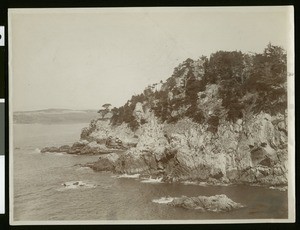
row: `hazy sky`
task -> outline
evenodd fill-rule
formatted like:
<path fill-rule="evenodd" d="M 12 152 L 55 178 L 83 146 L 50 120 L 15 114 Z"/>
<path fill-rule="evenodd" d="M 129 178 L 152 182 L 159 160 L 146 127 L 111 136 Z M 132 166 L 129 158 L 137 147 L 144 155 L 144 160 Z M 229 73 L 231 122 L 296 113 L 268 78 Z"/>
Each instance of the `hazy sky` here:
<path fill-rule="evenodd" d="M 202 55 L 208 55 L 218 50 L 240 50 L 244 52 L 262 52 L 269 42 L 287 49 L 289 42 L 289 31 L 290 27 L 289 14 L 291 8 L 283 7 L 264 7 L 258 8 L 249 8 L 164 8 L 90 9 L 82 10 L 76 9 L 28 10 L 9 10 L 9 64 L 13 111 L 52 108 L 83 109 L 98 109 L 105 103 L 110 103 L 114 106 L 121 106 L 134 94 L 140 93 L 147 85 L 164 80 L 171 76 L 174 68 L 181 62 L 188 58 L 197 59 Z"/>

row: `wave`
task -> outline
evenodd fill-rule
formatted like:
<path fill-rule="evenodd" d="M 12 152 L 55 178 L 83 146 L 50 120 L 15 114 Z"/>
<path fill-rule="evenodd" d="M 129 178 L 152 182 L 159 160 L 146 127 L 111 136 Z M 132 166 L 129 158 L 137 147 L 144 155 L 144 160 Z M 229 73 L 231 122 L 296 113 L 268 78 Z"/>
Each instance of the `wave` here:
<path fill-rule="evenodd" d="M 18 148 L 18 150 L 20 150 L 26 154 L 32 155 L 36 155 L 41 153 L 41 150 L 38 148 L 32 149 L 34 148 Z"/>
<path fill-rule="evenodd" d="M 75 170 L 77 171 L 93 171 L 90 167 L 86 166 L 80 166 L 80 167 Z"/>
<path fill-rule="evenodd" d="M 149 177 L 151 178 L 140 181 L 143 183 L 163 183 L 162 180 L 162 178 L 153 178 Z"/>
<path fill-rule="evenodd" d="M 41 150 L 38 148 L 37 148 L 33 151 L 36 153 L 41 153 Z"/>
<path fill-rule="evenodd" d="M 140 174 L 123 174 L 115 177 L 119 178 L 139 178 L 140 176 Z"/>
<path fill-rule="evenodd" d="M 206 187 L 209 186 L 222 186 L 226 187 L 228 186 L 232 186 L 232 184 L 228 183 L 227 184 L 223 183 L 214 183 L 214 184 L 206 182 L 202 182 L 188 181 L 185 181 L 181 182 L 182 184 L 187 185 L 194 185 Z"/>
<path fill-rule="evenodd" d="M 269 189 L 277 190 L 282 191 L 287 191 L 288 189 L 288 187 L 287 186 L 281 187 L 270 186 Z"/>
<path fill-rule="evenodd" d="M 152 202 L 160 204 L 165 204 L 170 203 L 175 199 L 172 197 L 162 197 L 158 199 L 153 199 Z"/>
<path fill-rule="evenodd" d="M 205 187 L 209 185 L 208 184 L 207 182 L 201 182 L 189 181 L 185 181 L 183 182 L 182 183 L 182 184 L 187 185 L 196 185 Z"/>

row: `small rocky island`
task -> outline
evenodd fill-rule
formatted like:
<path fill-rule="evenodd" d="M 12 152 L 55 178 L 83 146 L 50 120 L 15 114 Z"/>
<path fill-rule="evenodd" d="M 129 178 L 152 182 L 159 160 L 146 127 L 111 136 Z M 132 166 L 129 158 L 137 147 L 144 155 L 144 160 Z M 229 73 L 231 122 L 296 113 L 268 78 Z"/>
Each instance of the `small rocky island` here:
<path fill-rule="evenodd" d="M 269 44 L 262 54 L 247 54 L 236 51 L 219 51 L 213 54 L 209 58 L 203 56 L 197 60 L 188 59 L 175 68 L 173 75 L 165 81 L 148 86 L 141 95 L 135 95 L 123 106 L 111 109 L 109 104 L 104 105 L 103 109 L 99 110 L 99 118 L 91 121 L 89 126 L 83 129 L 79 141 L 70 146 L 66 145 L 59 147 L 46 147 L 40 152 L 65 152 L 69 154 L 88 155 L 99 154 L 99 160 L 86 165 L 97 171 L 109 171 L 120 174 L 139 174 L 143 176 L 159 177 L 165 182 L 204 182 L 210 184 L 243 184 L 279 187 L 285 187 L 288 183 L 287 177 L 288 169 L 287 88 L 286 53 L 282 48 Z M 198 205 L 208 198 L 199 197 L 197 198 L 182 198 L 174 199 L 171 203 L 175 206 L 186 206 L 186 208 L 213 209 L 222 210 L 228 207 L 211 207 Z M 226 199 L 219 196 L 215 199 Z M 240 206 L 234 204 L 230 207 Z"/>
<path fill-rule="evenodd" d="M 245 207 L 242 204 L 234 202 L 225 195 L 221 194 L 222 195 L 218 195 L 207 197 L 208 196 L 188 197 L 184 196 L 180 197 L 170 198 L 163 198 L 156 200 L 153 201 L 153 202 L 162 204 L 166 204 L 171 206 L 184 208 L 186 209 L 195 210 L 203 212 L 226 212 L 231 211 Z"/>

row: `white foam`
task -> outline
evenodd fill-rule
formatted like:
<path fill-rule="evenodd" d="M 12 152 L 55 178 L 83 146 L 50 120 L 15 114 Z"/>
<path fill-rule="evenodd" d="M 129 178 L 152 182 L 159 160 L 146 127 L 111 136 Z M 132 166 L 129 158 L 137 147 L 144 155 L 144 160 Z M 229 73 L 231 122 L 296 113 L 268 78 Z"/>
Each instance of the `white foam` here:
<path fill-rule="evenodd" d="M 118 176 L 116 177 L 118 178 L 139 178 L 140 174 L 123 174 Z"/>
<path fill-rule="evenodd" d="M 201 182 L 187 181 L 183 181 L 182 184 L 187 185 L 194 185 L 206 187 L 209 186 L 222 186 L 227 187 L 225 186 L 230 186 L 233 184 L 218 183 L 210 184 L 206 182 Z"/>
<path fill-rule="evenodd" d="M 39 153 L 41 153 L 41 150 L 38 148 L 37 147 L 34 151 L 34 152 Z"/>
<path fill-rule="evenodd" d="M 182 183 L 182 184 L 187 185 L 191 185 L 204 186 L 205 187 L 209 185 L 205 182 L 199 182 L 189 181 L 185 181 L 183 182 Z"/>
<path fill-rule="evenodd" d="M 263 187 L 261 185 L 257 184 L 250 184 L 250 186 L 255 187 Z"/>
<path fill-rule="evenodd" d="M 171 202 L 175 199 L 171 197 L 162 197 L 158 199 L 153 199 L 152 202 L 160 204 L 166 204 Z"/>
<path fill-rule="evenodd" d="M 92 171 L 92 169 L 90 167 L 86 166 L 82 166 L 78 168 L 77 167 L 76 171 Z"/>
<path fill-rule="evenodd" d="M 287 186 L 283 187 L 276 187 L 272 186 L 268 188 L 270 189 L 282 191 L 287 191 L 288 190 Z"/>
<path fill-rule="evenodd" d="M 150 177 L 151 178 L 143 180 L 140 182 L 145 183 L 163 183 L 162 180 L 162 178 L 156 178 L 154 179 Z"/>
<path fill-rule="evenodd" d="M 198 185 L 198 183 L 197 182 L 189 181 L 183 181 L 185 182 L 181 182 L 185 185 Z"/>

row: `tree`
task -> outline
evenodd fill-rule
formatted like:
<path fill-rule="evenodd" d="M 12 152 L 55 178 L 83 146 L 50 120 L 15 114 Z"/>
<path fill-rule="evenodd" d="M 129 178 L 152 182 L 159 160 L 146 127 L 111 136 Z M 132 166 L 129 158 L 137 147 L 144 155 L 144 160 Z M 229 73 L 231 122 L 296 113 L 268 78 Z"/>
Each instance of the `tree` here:
<path fill-rule="evenodd" d="M 102 116 L 102 120 L 110 111 L 111 104 L 107 103 L 103 105 L 102 104 L 103 109 L 101 109 L 97 112 Z"/>
<path fill-rule="evenodd" d="M 107 110 L 109 110 L 112 105 L 108 103 L 105 104 L 101 106 Z"/>
<path fill-rule="evenodd" d="M 284 114 L 284 112 L 287 106 L 287 94 L 286 90 L 287 76 L 287 59 L 286 53 L 284 49 L 278 46 L 273 46 L 272 44 L 268 44 L 267 48 L 264 50 L 263 54 L 256 54 L 253 58 L 253 65 L 250 71 L 249 77 L 247 80 L 245 88 L 251 93 L 258 93 L 258 97 L 254 108 L 256 112 L 264 111 L 271 114 L 282 113 Z"/>

